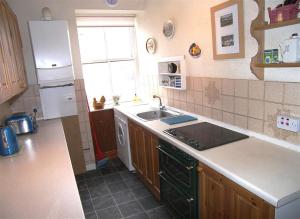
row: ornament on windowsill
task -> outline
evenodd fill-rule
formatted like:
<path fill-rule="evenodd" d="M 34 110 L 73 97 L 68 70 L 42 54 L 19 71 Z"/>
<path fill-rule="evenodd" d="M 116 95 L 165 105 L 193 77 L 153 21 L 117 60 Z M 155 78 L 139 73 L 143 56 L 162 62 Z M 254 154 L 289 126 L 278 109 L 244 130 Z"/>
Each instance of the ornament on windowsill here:
<path fill-rule="evenodd" d="M 95 99 L 97 98 L 93 98 L 93 108 L 96 109 L 103 109 L 104 107 L 105 102 L 106 100 L 104 96 L 101 97 L 99 102 Z"/>

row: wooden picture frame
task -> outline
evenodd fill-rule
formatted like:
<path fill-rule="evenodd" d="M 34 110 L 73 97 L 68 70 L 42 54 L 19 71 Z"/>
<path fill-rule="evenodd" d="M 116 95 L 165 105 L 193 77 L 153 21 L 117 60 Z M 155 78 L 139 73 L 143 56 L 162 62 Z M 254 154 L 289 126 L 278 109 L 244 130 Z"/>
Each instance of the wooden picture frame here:
<path fill-rule="evenodd" d="M 213 50 L 213 57 L 215 60 L 226 59 L 230 59 L 245 58 L 244 25 L 243 0 L 230 0 L 215 6 L 211 8 L 211 20 L 212 28 Z"/>

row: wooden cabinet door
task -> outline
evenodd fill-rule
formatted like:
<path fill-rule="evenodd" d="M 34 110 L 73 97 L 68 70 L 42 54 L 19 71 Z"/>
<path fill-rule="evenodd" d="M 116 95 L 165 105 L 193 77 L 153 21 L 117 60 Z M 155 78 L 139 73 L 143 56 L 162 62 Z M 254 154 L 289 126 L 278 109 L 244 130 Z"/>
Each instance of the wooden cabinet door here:
<path fill-rule="evenodd" d="M 5 1 L 0 0 L 0 93 L 0 104 L 4 102 L 10 98 L 22 92 L 27 86 L 22 47 L 21 39 L 17 19 L 13 11 L 9 7 Z"/>
<path fill-rule="evenodd" d="M 158 143 L 158 138 L 150 132 L 133 122 L 129 120 L 128 126 L 130 139 L 131 153 L 132 159 L 132 163 L 140 177 L 142 178 L 145 183 L 153 193 L 158 200 L 160 199 L 160 181 L 158 173 L 159 169 L 159 156 L 157 147 Z"/>
<path fill-rule="evenodd" d="M 1 29 L 1 38 L 3 49 L 4 63 L 5 61 L 7 75 L 9 76 L 11 89 L 16 89 L 18 80 L 17 72 L 14 55 L 13 47 L 12 36 L 9 25 L 9 18 L 8 11 L 6 3 L 2 2 L 0 2 L 0 19 L 1 25 L 0 23 Z M 15 93 L 15 91 L 12 92 Z"/>
<path fill-rule="evenodd" d="M 144 134 L 145 152 L 145 161 L 146 159 L 145 178 L 146 180 L 149 185 L 153 186 L 154 174 L 153 168 L 154 164 L 153 158 L 152 141 L 152 137 L 151 133 L 145 130 L 144 129 Z"/>
<path fill-rule="evenodd" d="M 136 125 L 135 134 L 136 139 L 137 155 L 137 169 L 138 173 L 142 176 L 145 176 L 146 170 L 146 151 L 144 137 L 143 129 L 140 126 Z"/>
<path fill-rule="evenodd" d="M 128 123 L 129 137 L 130 141 L 131 155 L 132 164 L 137 171 L 138 167 L 137 162 L 138 158 L 137 148 L 136 139 L 136 130 L 135 132 L 136 127 L 135 124 L 130 121 Z"/>
<path fill-rule="evenodd" d="M 233 182 L 227 178 L 208 167 L 200 163 L 198 168 L 199 174 L 199 200 L 200 218 L 203 219 L 275 219 L 275 208 L 260 198 Z"/>
<path fill-rule="evenodd" d="M 14 56 L 11 58 L 14 58 L 16 68 L 16 72 L 15 74 L 17 78 L 18 87 L 20 91 L 24 90 L 27 86 L 26 75 L 24 61 L 24 59 L 22 51 L 22 44 L 18 23 L 17 18 L 15 14 L 8 8 L 6 6 L 8 18 L 10 31 L 11 35 L 11 39 L 12 43 Z"/>
<path fill-rule="evenodd" d="M 104 110 L 103 110 L 91 112 L 93 122 L 96 133 L 97 139 L 100 145 L 103 152 L 110 154 L 114 154 L 116 155 L 117 146 L 116 145 L 116 134 L 115 130 L 114 113 L 112 109 L 106 109 Z"/>
<path fill-rule="evenodd" d="M 201 186 L 199 190 L 200 192 L 201 197 L 200 206 L 201 218 L 208 219 L 224 219 L 225 217 L 225 208 L 224 204 L 225 200 L 225 186 L 217 175 L 209 174 L 210 173 L 201 169 L 199 182 Z"/>

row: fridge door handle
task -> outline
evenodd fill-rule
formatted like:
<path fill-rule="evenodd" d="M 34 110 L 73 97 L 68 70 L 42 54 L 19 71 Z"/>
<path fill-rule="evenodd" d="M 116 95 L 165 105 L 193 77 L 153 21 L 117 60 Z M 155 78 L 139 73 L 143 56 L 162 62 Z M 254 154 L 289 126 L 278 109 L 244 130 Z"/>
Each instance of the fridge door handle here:
<path fill-rule="evenodd" d="M 51 67 L 45 68 L 36 68 L 42 70 L 47 70 L 60 69 L 65 68 L 72 67 L 72 64 L 63 66 L 57 66 L 57 64 L 52 64 Z"/>
<path fill-rule="evenodd" d="M 44 86 L 40 87 L 40 89 L 44 89 L 55 88 L 63 87 L 74 86 L 74 83 L 70 83 L 66 84 L 53 86 Z"/>

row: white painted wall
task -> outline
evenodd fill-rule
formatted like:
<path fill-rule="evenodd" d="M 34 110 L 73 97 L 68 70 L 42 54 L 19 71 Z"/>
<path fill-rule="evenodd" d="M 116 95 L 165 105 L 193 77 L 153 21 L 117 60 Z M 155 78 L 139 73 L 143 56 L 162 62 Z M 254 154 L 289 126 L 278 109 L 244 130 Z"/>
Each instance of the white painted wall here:
<path fill-rule="evenodd" d="M 34 63 L 28 28 L 28 20 L 41 20 L 42 16 L 41 12 L 42 8 L 47 6 L 51 9 L 54 19 L 60 19 L 67 20 L 69 23 L 70 36 L 75 75 L 76 79 L 82 78 L 82 73 L 79 48 L 76 25 L 75 14 L 76 9 L 110 10 L 113 10 L 106 5 L 104 0 L 7 0 L 8 3 L 13 10 L 16 14 L 18 18 L 24 50 L 25 62 L 27 72 L 28 80 L 30 84 L 35 84 L 37 83 Z M 144 0 L 119 0 L 118 6 L 112 9 L 116 10 L 143 10 L 144 6 Z"/>
<path fill-rule="evenodd" d="M 213 60 L 212 45 L 211 20 L 210 8 L 225 1 L 223 0 L 188 0 L 148 0 L 146 3 L 145 12 L 138 16 L 138 43 L 140 59 L 140 69 L 143 74 L 157 74 L 156 61 L 159 57 L 185 55 L 187 59 L 187 71 L 188 75 L 208 77 L 243 79 L 256 79 L 250 70 L 250 64 L 251 58 L 257 53 L 257 43 L 255 39 L 251 37 L 250 30 L 251 21 L 256 17 L 258 12 L 256 3 L 252 0 L 244 0 L 244 17 L 245 39 L 245 58 L 241 59 L 221 60 Z M 267 80 L 274 80 L 300 82 L 299 68 L 289 69 L 266 69 L 266 76 Z M 300 25 L 295 26 L 273 31 L 266 34 L 266 43 L 267 47 L 274 48 L 278 48 L 278 43 L 297 30 L 300 32 Z M 169 19 L 174 19 L 176 27 L 176 33 L 174 38 L 170 40 L 165 38 L 162 33 L 163 22 Z M 158 43 L 157 53 L 153 55 L 146 54 L 145 43 L 148 37 L 154 37 Z M 202 56 L 198 59 L 192 58 L 188 53 L 188 48 L 192 42 L 197 42 L 200 46 L 202 50 Z M 266 5 L 277 5 L 278 1 L 283 2 L 280 0 L 266 0 Z"/>

